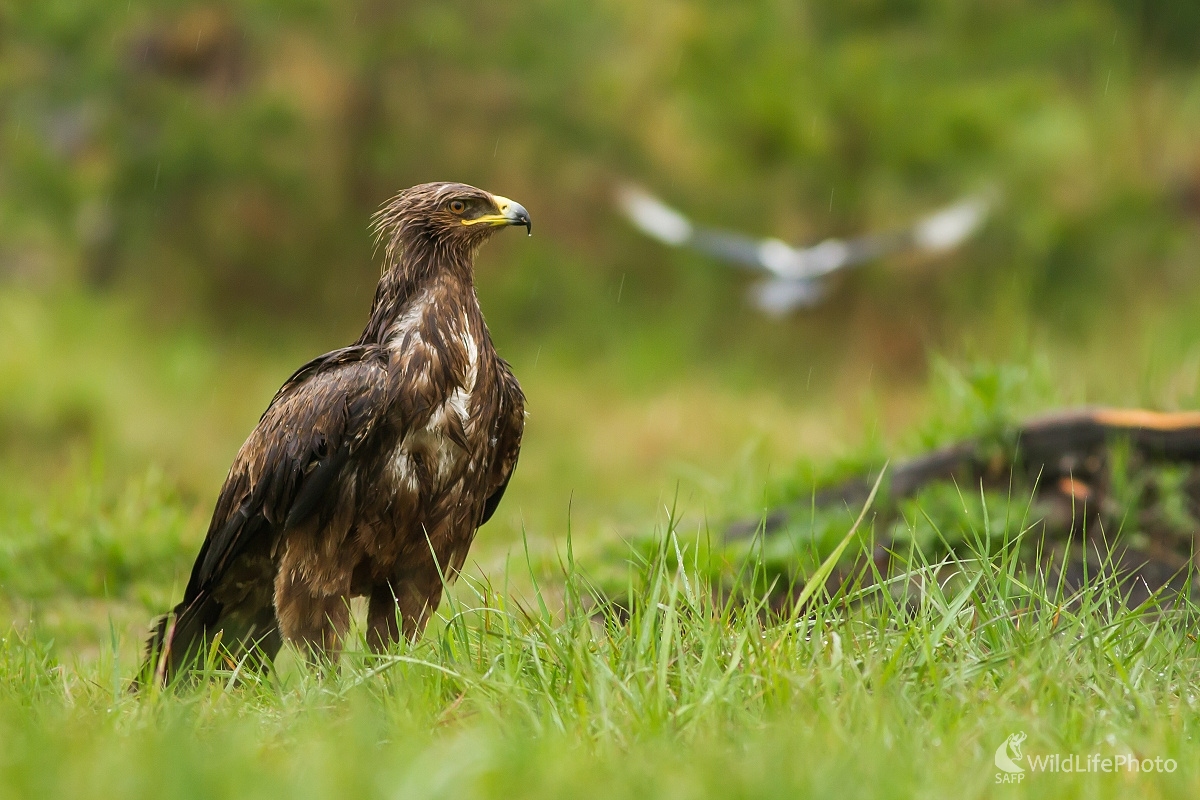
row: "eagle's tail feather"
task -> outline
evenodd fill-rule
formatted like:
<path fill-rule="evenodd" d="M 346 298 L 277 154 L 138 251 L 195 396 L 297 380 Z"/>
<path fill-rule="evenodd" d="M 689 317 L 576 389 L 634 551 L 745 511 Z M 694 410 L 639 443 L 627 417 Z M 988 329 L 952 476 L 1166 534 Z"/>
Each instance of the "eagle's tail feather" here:
<path fill-rule="evenodd" d="M 146 644 L 146 657 L 131 688 L 133 692 L 153 682 L 161 686 L 168 686 L 179 676 L 191 670 L 207 667 L 230 668 L 247 665 L 254 671 L 265 670 L 283 645 L 272 605 L 249 603 L 226 607 L 204 590 L 194 598 L 181 603 L 169 614 L 157 619 Z"/>
<path fill-rule="evenodd" d="M 219 621 L 221 606 L 208 593 L 202 593 L 194 599 L 180 603 L 169 613 L 157 619 L 146 642 L 145 659 L 131 688 L 135 690 L 152 682 L 162 686 L 169 685 L 182 668 L 205 655 L 209 645 L 207 633 Z"/>

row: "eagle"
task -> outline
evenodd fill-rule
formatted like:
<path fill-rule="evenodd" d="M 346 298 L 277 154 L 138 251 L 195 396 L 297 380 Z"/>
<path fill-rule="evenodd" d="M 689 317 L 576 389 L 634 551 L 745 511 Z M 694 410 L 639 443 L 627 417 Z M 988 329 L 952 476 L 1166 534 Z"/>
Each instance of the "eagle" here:
<path fill-rule="evenodd" d="M 311 660 L 327 663 L 337 657 L 349 622 L 349 600 L 367 598 L 367 644 L 378 653 L 403 635 L 413 640 L 421 634 L 446 585 L 460 571 L 477 530 L 494 515 L 517 464 L 524 424 L 524 395 L 509 365 L 497 354 L 477 299 L 472 265 L 480 246 L 503 226 L 523 226 L 531 233 L 531 218 L 522 204 L 461 183 L 427 183 L 401 191 L 374 216 L 374 228 L 384 251 L 384 266 L 365 328 L 356 342 L 308 361 L 283 384 L 240 449 L 224 483 L 181 602 L 153 626 L 140 679 L 166 683 L 219 646 L 226 659 L 268 668 L 285 640 L 296 643 Z"/>

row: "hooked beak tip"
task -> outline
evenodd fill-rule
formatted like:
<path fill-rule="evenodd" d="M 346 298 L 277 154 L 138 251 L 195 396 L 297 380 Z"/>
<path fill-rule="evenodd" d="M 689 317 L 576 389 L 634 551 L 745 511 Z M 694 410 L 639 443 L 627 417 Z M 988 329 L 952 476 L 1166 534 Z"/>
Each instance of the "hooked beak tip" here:
<path fill-rule="evenodd" d="M 508 220 L 510 225 L 517 226 L 525 226 L 527 230 L 527 235 L 531 235 L 532 227 L 531 217 L 525 208 L 518 203 L 513 202 L 504 212 L 505 216 Z"/>
<path fill-rule="evenodd" d="M 527 210 L 521 204 L 504 197 L 495 196 L 498 207 L 506 223 L 511 226 L 524 226 L 527 230 L 527 236 L 532 234 L 532 225 L 531 218 Z"/>

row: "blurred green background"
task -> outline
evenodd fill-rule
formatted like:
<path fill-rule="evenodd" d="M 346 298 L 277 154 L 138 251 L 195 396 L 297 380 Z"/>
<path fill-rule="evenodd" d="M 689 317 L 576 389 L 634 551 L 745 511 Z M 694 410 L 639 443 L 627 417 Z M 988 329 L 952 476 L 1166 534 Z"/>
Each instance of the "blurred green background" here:
<path fill-rule="evenodd" d="M 0 3 L 0 604 L 8 618 L 84 654 L 111 640 L 131 653 L 148 619 L 180 592 L 227 464 L 277 387 L 296 365 L 357 336 L 379 271 L 367 219 L 397 189 L 428 180 L 462 180 L 522 201 L 535 219 L 534 237 L 501 236 L 480 255 L 478 289 L 496 341 L 527 389 L 530 415 L 521 465 L 502 510 L 477 541 L 473 569 L 496 576 L 523 535 L 548 559 L 570 526 L 585 553 L 648 530 L 676 503 L 695 528 L 762 511 L 817 474 L 971 433 L 985 417 L 1084 402 L 1196 408 L 1200 376 L 1200 6 L 1179 0 L 746 0 L 737 3 L 609 0 L 513 3 L 236 0 L 218 3 L 69 0 Z M 612 188 L 628 179 L 646 185 L 698 221 L 803 244 L 898 225 L 973 190 L 997 188 L 1003 201 L 979 237 L 949 257 L 888 259 L 846 277 L 823 306 L 773 321 L 744 304 L 746 276 L 697 255 L 666 249 L 633 231 L 612 209 Z"/>

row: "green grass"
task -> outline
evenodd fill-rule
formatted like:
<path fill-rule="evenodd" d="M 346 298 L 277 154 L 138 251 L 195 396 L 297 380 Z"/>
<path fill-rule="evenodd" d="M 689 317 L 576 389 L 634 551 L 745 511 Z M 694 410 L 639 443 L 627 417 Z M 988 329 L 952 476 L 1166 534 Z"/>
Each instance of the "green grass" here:
<path fill-rule="evenodd" d="M 514 594 L 506 582 L 464 586 L 422 641 L 380 657 L 348 651 L 337 674 L 319 677 L 285 656 L 280 670 L 265 681 L 213 669 L 202 683 L 132 696 L 125 689 L 131 666 L 105 657 L 83 670 L 60 664 L 38 641 L 10 633 L 0 651 L 1 785 L 14 794 L 53 796 L 72 794 L 172 797 L 243 796 L 695 797 L 704 796 L 1190 796 L 1200 787 L 1197 683 L 1200 678 L 1194 609 L 1120 609 L 1115 586 L 1101 582 L 1077 596 L 1065 597 L 1060 586 L 1018 573 L 1009 549 L 949 564 L 917 565 L 891 583 L 820 597 L 802 613 L 773 614 L 752 601 L 716 601 L 702 573 L 688 568 L 690 546 L 668 527 L 655 557 L 631 567 L 628 614 L 605 604 L 567 548 L 554 588 Z M 997 786 L 993 754 L 1009 734 L 1028 733 L 1024 752 L 1171 758 L 1179 765 L 1173 773 L 1071 775 L 1027 772 L 1020 787 Z M 916 582 L 926 589 L 904 603 L 895 588 Z"/>
<path fill-rule="evenodd" d="M 1173 396 L 1187 390 L 1188 369 L 1160 360 L 1155 375 L 1134 388 L 1082 363 L 1057 384 L 1046 377 L 1072 361 L 1050 347 L 1022 364 L 964 367 L 940 361 L 918 395 L 902 386 L 850 407 L 803 395 L 783 401 L 718 375 L 665 383 L 651 390 L 608 382 L 609 372 L 514 357 L 531 399 L 530 431 L 516 480 L 498 518 L 481 533 L 466 573 L 423 640 L 377 661 L 355 640 L 336 676 L 312 675 L 288 652 L 269 681 L 235 680 L 220 672 L 198 685 L 133 697 L 126 692 L 147 622 L 179 595 L 226 464 L 278 380 L 321 343 L 301 337 L 245 340 L 179 325 L 160 326 L 110 298 L 8 291 L 0 294 L 0 335 L 17 345 L 0 352 L 0 602 L 8 624 L 0 657 L 0 795 L 239 796 L 982 796 L 1192 796 L 1200 786 L 1194 738 L 1200 669 L 1194 608 L 1120 610 L 1115 587 L 1103 582 L 1079 599 L 1017 569 L 1015 540 L 1026 525 L 1021 501 L 937 496 L 925 509 L 943 537 L 970 544 L 984 530 L 989 556 L 931 566 L 917 559 L 884 590 L 859 587 L 833 599 L 819 595 L 802 615 L 766 610 L 754 594 L 815 564 L 847 535 L 858 509 L 827 519 L 812 553 L 780 540 L 742 550 L 711 547 L 725 520 L 798 495 L 805 484 L 964 435 L 1076 397 Z M 1019 730 L 1028 754 L 1125 754 L 1176 759 L 1177 772 L 1151 775 L 1031 774 L 1017 787 L 995 785 L 994 750 Z M 884 534 L 870 512 L 847 554 Z M 752 590 L 727 601 L 730 575 Z"/>
<path fill-rule="evenodd" d="M 1196 609 L 1116 611 L 1112 585 L 1069 603 L 1002 554 L 942 567 L 914 560 L 910 579 L 871 596 L 819 598 L 802 619 L 756 611 L 755 593 L 811 573 L 846 536 L 859 508 L 821 515 L 792 538 L 713 548 L 724 522 L 808 498 L 811 486 L 969 435 L 992 436 L 1026 414 L 1084 402 L 1172 409 L 1200 407 L 1200 286 L 1197 282 L 1198 13 L 1185 0 L 688 2 L 357 2 L 45 0 L 0 8 L 0 632 L 0 795 L 237 796 L 1196 796 Z M 539 222 L 535 238 L 503 237 L 480 254 L 478 288 L 495 340 L 526 388 L 530 413 L 520 466 L 496 518 L 479 534 L 463 579 L 427 636 L 383 664 L 351 652 L 339 674 L 318 680 L 288 656 L 271 682 L 228 685 L 227 676 L 174 692 L 127 695 L 148 621 L 179 597 L 225 471 L 254 420 L 292 368 L 356 336 L 378 268 L 365 225 L 372 210 L 402 185 L 459 178 L 522 200 Z M 613 182 L 639 180 L 699 221 L 803 243 L 898 225 L 963 193 L 994 186 L 1004 198 L 983 233 L 959 252 L 934 260 L 891 259 L 846 277 L 822 308 L 772 321 L 744 305 L 745 277 L 709 260 L 647 242 L 609 208 Z M 869 514 L 846 553 L 894 531 L 937 552 L 937 542 L 1012 544 L 1026 512 L 1021 500 L 940 486 L 906 504 L 890 531 Z M 1173 775 L 1029 775 L 1019 787 L 995 786 L 994 749 L 1021 730 L 1027 753 L 1132 753 L 1178 759 Z M 1173 527 L 1195 528 L 1176 476 L 1165 475 Z M 631 616 L 606 619 L 591 585 L 631 605 Z M 733 586 L 754 587 L 733 606 L 713 600 Z M 1136 508 L 1136 477 L 1113 495 Z M 146 60 L 144 44 L 176 55 Z"/>

